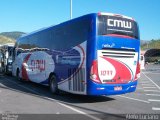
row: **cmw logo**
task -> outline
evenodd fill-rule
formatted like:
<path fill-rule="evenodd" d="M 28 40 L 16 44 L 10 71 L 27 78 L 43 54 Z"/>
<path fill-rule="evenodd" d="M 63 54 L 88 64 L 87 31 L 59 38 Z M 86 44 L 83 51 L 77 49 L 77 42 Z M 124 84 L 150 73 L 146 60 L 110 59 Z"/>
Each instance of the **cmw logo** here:
<path fill-rule="evenodd" d="M 128 21 L 116 20 L 112 19 L 108 19 L 107 24 L 109 26 L 114 27 L 118 27 L 130 29 L 132 28 L 132 23 Z"/>

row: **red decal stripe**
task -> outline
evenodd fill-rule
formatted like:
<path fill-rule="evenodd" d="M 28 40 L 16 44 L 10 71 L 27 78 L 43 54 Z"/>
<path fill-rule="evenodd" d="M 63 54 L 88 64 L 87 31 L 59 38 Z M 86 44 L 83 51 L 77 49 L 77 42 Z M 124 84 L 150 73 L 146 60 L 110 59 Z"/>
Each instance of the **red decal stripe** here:
<path fill-rule="evenodd" d="M 25 58 L 22 65 L 22 79 L 25 79 L 27 82 L 29 79 L 26 69 L 26 66 L 29 59 L 31 55 L 32 54 L 28 54 Z"/>
<path fill-rule="evenodd" d="M 115 82 L 111 82 L 112 84 L 115 83 L 126 83 L 130 81 L 131 79 L 132 81 L 132 75 L 130 69 L 124 64 L 111 58 L 103 57 L 101 57 L 111 63 L 116 69 L 116 75 L 112 78 L 116 81 Z"/>

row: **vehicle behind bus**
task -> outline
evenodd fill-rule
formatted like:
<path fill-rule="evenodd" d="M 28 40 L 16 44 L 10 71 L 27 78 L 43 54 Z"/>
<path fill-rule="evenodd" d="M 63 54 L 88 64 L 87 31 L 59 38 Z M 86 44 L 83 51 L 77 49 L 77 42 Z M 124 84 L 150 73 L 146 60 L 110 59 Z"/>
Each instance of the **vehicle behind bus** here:
<path fill-rule="evenodd" d="M 5 44 L 7 45 L 3 45 L 1 46 L 2 60 L 3 58 L 2 62 L 3 61 L 2 67 L 3 71 L 2 69 L 3 73 L 10 75 L 11 73 L 12 75 L 12 55 L 14 44 Z"/>
<path fill-rule="evenodd" d="M 140 68 L 141 70 L 145 69 L 145 59 L 144 55 L 141 54 L 140 57 Z"/>

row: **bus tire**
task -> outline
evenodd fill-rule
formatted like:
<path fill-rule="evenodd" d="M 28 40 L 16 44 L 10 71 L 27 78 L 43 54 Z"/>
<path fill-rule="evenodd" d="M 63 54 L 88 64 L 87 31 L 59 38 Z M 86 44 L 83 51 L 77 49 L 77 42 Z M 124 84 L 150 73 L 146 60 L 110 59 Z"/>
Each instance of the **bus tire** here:
<path fill-rule="evenodd" d="M 22 81 L 22 78 L 20 78 L 20 72 L 18 68 L 16 72 L 16 77 L 18 81 Z"/>
<path fill-rule="evenodd" d="M 49 85 L 51 93 L 56 94 L 58 94 L 59 93 L 58 88 L 57 81 L 56 80 L 56 76 L 55 75 L 51 75 L 49 79 Z"/>

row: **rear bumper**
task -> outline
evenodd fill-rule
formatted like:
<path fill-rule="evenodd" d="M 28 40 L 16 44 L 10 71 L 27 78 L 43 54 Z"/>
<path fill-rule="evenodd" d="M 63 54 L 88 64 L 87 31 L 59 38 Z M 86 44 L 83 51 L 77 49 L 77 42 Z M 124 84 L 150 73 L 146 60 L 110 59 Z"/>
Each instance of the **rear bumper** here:
<path fill-rule="evenodd" d="M 90 95 L 114 95 L 123 94 L 131 92 L 134 92 L 136 90 L 137 84 L 137 79 L 136 81 L 125 84 L 101 84 L 95 83 L 91 81 L 90 82 L 87 90 L 87 94 Z M 122 90 L 116 90 L 115 92 L 114 87 L 122 87 Z"/>

